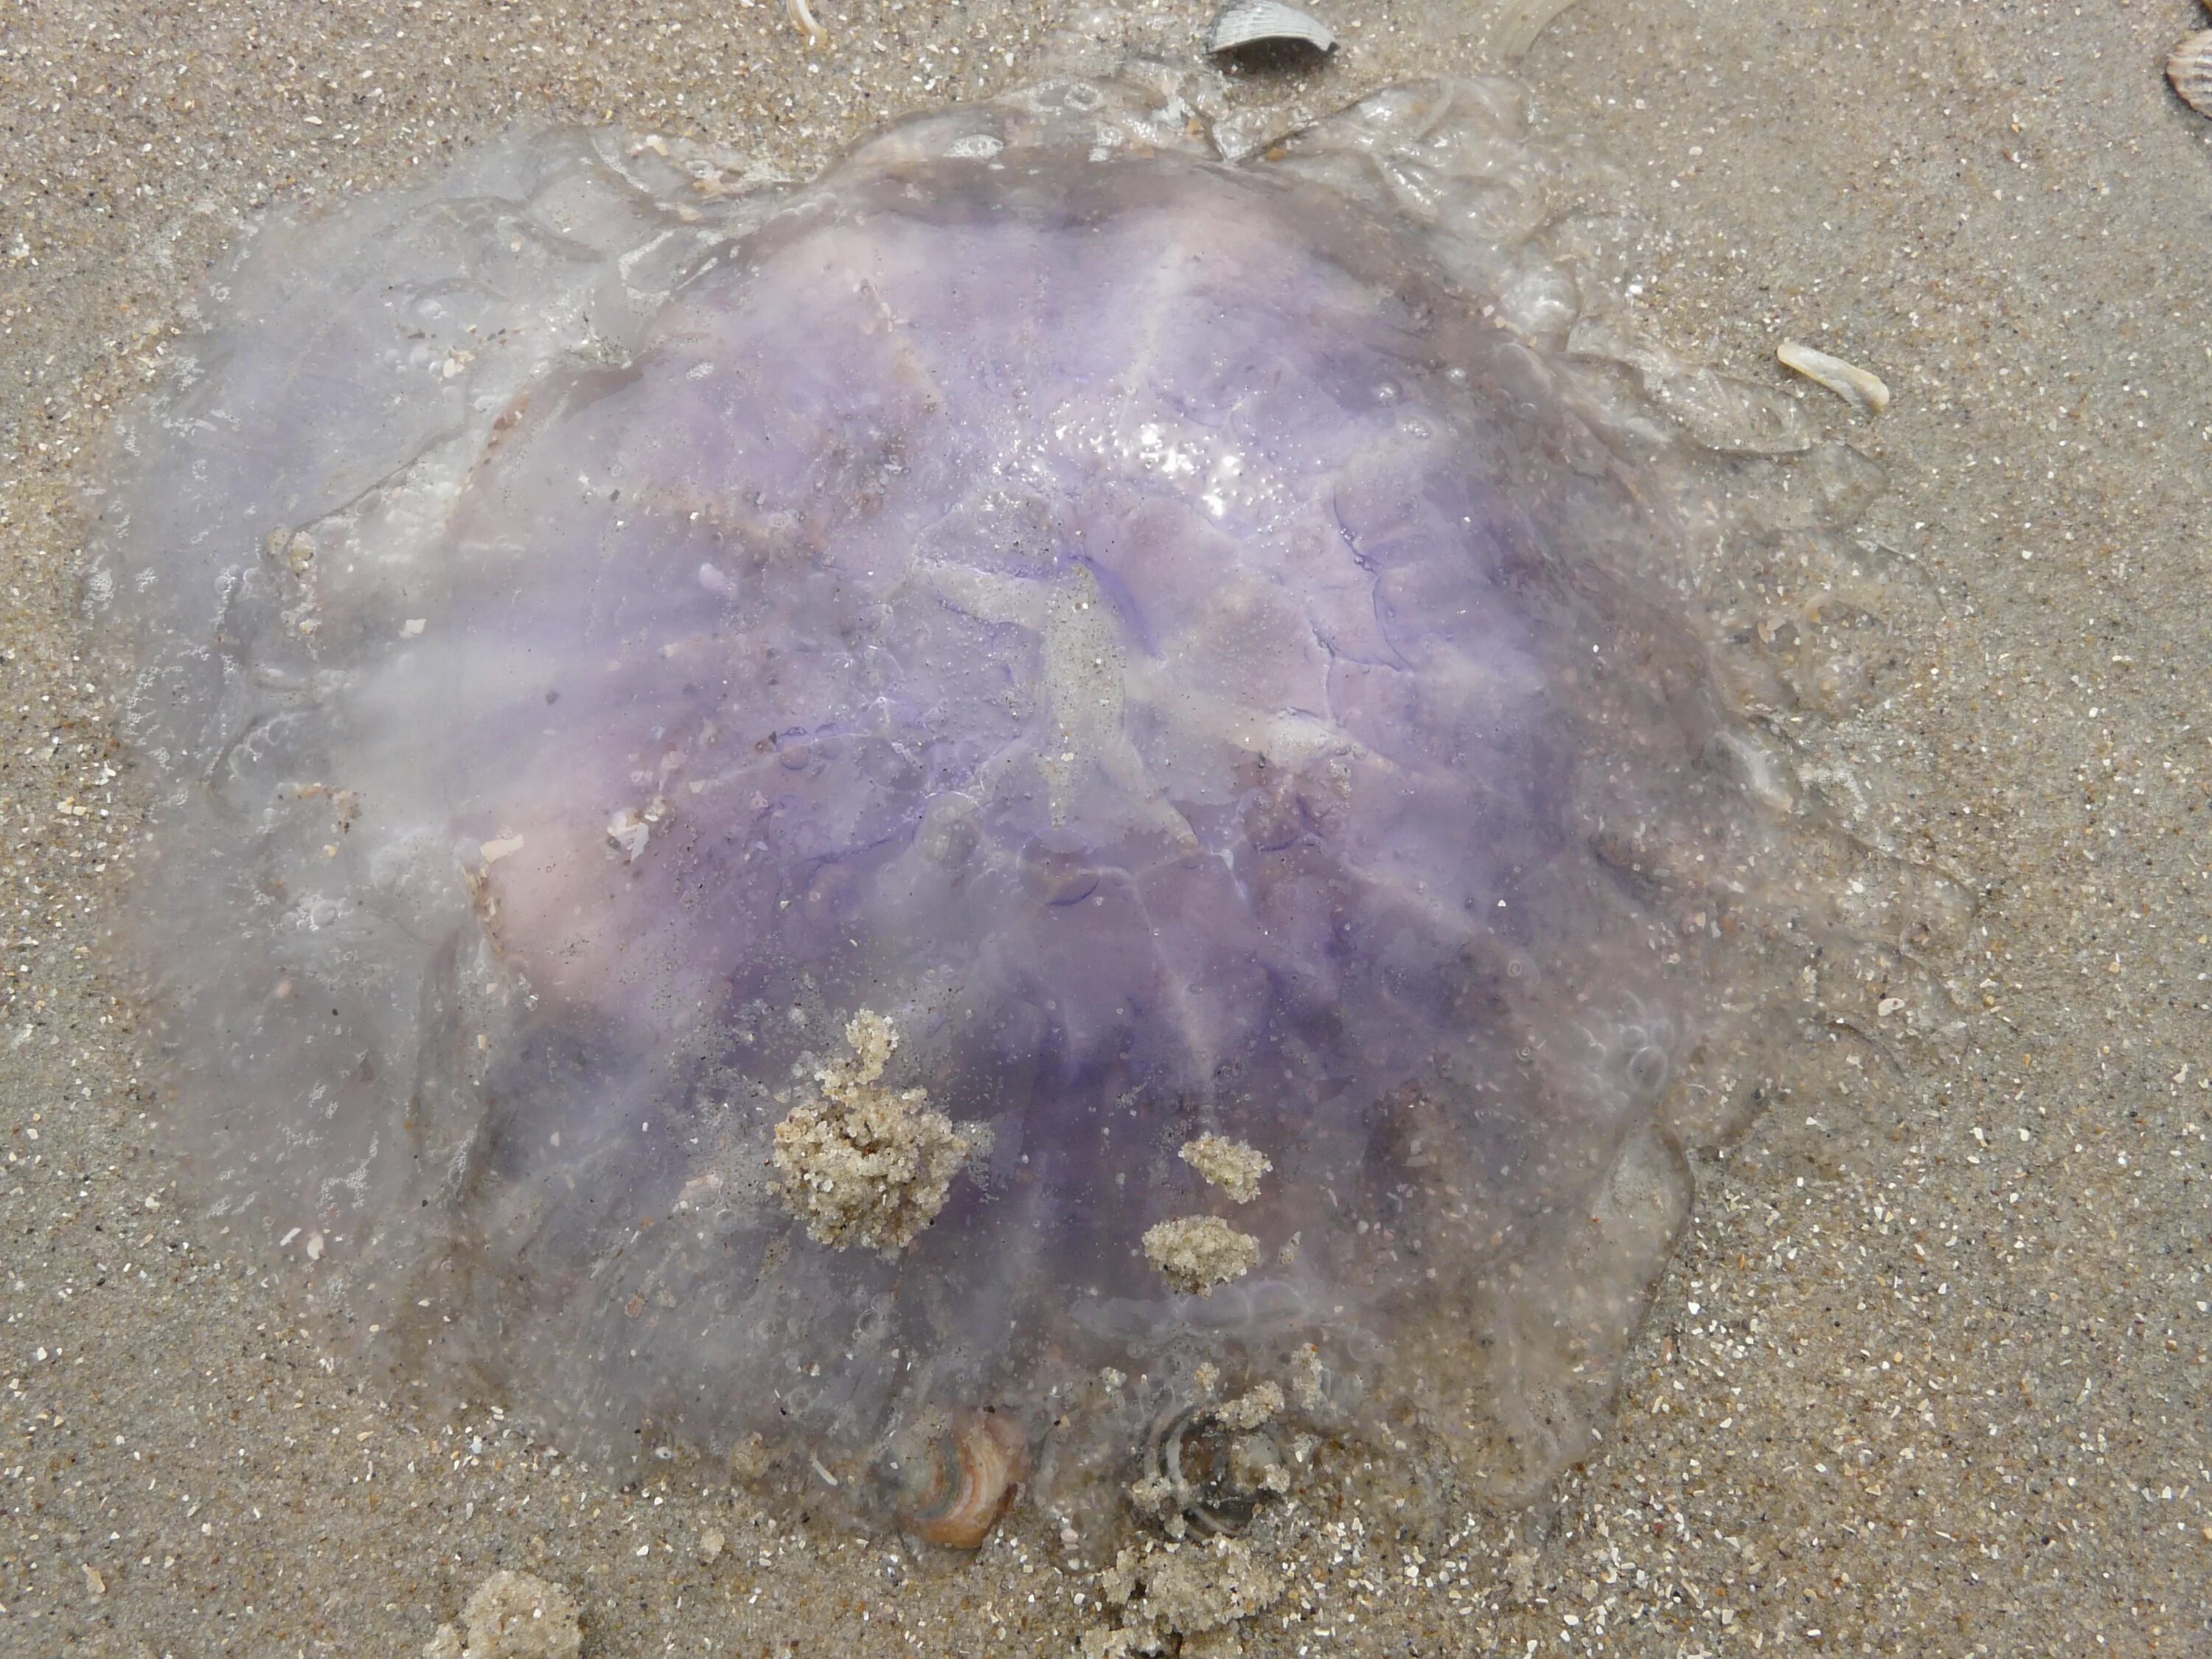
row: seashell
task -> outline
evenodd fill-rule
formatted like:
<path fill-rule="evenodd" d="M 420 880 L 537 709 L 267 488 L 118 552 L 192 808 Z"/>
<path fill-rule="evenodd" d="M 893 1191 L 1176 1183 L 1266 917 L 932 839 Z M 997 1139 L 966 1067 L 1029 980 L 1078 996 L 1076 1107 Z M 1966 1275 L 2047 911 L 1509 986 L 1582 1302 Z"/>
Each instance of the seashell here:
<path fill-rule="evenodd" d="M 1215 17 L 1208 38 L 1207 52 L 1217 54 L 1264 42 L 1287 40 L 1302 41 L 1325 53 L 1332 50 L 1336 41 L 1334 33 L 1318 20 L 1277 0 L 1234 0 Z"/>
<path fill-rule="evenodd" d="M 1283 1407 L 1282 1390 L 1269 1383 L 1224 1407 L 1201 1402 L 1169 1413 L 1156 1423 L 1152 1432 L 1146 1478 L 1129 1492 L 1139 1512 L 1156 1517 L 1171 1539 L 1181 1540 L 1194 1529 L 1203 1537 L 1228 1537 L 1249 1524 L 1264 1498 L 1288 1489 L 1272 1442 L 1254 1432 Z"/>
<path fill-rule="evenodd" d="M 961 1412 L 935 1444 L 921 1490 L 899 1516 L 905 1528 L 926 1541 L 949 1548 L 971 1550 L 979 1547 L 1012 1503 L 1027 1466 L 1026 1438 L 1012 1419 L 987 1408 Z"/>
<path fill-rule="evenodd" d="M 2202 30 L 2186 35 L 2174 46 L 2166 62 L 2166 75 L 2178 94 L 2197 112 L 2212 118 L 2212 30 Z"/>
<path fill-rule="evenodd" d="M 1794 341 L 1784 343 L 1777 350 L 1778 360 L 1785 367 L 1838 394 L 1864 414 L 1877 415 L 1887 409 L 1891 395 L 1886 383 L 1871 372 L 1812 347 Z"/>

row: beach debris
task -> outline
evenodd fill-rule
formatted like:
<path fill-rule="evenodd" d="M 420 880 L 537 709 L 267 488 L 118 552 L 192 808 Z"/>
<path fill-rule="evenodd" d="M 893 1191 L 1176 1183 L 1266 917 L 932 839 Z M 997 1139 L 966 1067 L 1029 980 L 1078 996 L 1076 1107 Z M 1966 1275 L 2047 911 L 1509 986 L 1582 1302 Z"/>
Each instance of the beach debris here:
<path fill-rule="evenodd" d="M 1178 1156 L 1209 1183 L 1223 1190 L 1235 1203 L 1249 1203 L 1257 1195 L 1261 1178 L 1273 1169 L 1272 1162 L 1255 1147 L 1210 1133 L 1183 1145 Z"/>
<path fill-rule="evenodd" d="M 1778 359 L 1784 366 L 1838 394 L 1865 415 L 1879 415 L 1887 408 L 1891 395 L 1886 383 L 1872 372 L 1813 347 L 1794 341 L 1786 341 L 1777 349 Z"/>
<path fill-rule="evenodd" d="M 1318 20 L 1278 0 L 1234 0 L 1216 15 L 1208 34 L 1207 53 L 1219 54 L 1263 43 L 1294 41 L 1310 45 L 1317 52 L 1327 53 L 1334 48 L 1336 38 L 1332 30 Z"/>
<path fill-rule="evenodd" d="M 1244 1275 L 1257 1261 L 1258 1240 L 1237 1231 L 1218 1216 L 1192 1216 L 1159 1223 L 1143 1234 L 1143 1247 L 1147 1260 L 1179 1291 L 1208 1297 L 1216 1285 Z"/>
<path fill-rule="evenodd" d="M 2199 114 L 2212 117 L 2212 30 L 2201 30 L 2185 36 L 2173 48 L 2166 62 L 2166 76 L 2180 98 Z"/>
<path fill-rule="evenodd" d="M 423 1659 L 575 1659 L 581 1648 L 579 1607 L 574 1597 L 562 1586 L 527 1574 L 502 1570 L 490 1574 L 468 1598 L 457 1624 L 442 1625 L 423 1650 Z"/>
<path fill-rule="evenodd" d="M 923 1482 L 913 1502 L 901 1508 L 900 1519 L 906 1528 L 927 1542 L 953 1549 L 971 1550 L 979 1547 L 1016 1498 L 1028 1465 L 1028 1446 L 1020 1425 L 1005 1414 L 986 1409 L 963 1411 L 939 1434 L 923 1460 Z"/>
<path fill-rule="evenodd" d="M 818 46 L 826 40 L 826 32 L 812 15 L 806 0 L 786 0 L 790 18 L 806 33 L 808 47 Z"/>
<path fill-rule="evenodd" d="M 894 1258 L 933 1221 L 946 1200 L 952 1178 L 971 1154 L 988 1146 L 990 1132 L 982 1125 L 956 1125 L 942 1113 L 927 1108 L 925 1089 L 895 1091 L 880 1086 L 879 1079 L 900 1038 L 894 1024 L 885 1017 L 862 1010 L 848 1024 L 845 1036 L 852 1054 L 815 1072 L 820 1097 L 801 1101 L 775 1127 L 772 1158 L 787 1205 L 816 1241 L 840 1249 L 858 1244 Z"/>

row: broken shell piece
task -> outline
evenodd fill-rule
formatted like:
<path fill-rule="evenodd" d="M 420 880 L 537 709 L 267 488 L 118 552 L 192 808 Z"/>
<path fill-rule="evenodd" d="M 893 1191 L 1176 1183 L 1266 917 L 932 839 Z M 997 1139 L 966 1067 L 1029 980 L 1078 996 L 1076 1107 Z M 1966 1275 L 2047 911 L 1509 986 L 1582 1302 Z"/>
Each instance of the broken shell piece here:
<path fill-rule="evenodd" d="M 1336 41 L 1333 31 L 1317 20 L 1277 0 L 1234 0 L 1216 16 L 1208 37 L 1207 53 L 1218 54 L 1265 42 L 1289 40 L 1305 42 L 1323 54 L 1332 50 Z"/>
<path fill-rule="evenodd" d="M 480 857 L 486 865 L 492 864 L 522 849 L 526 843 L 525 837 L 520 835 L 508 835 L 482 842 L 479 846 Z"/>
<path fill-rule="evenodd" d="M 1012 1503 L 1026 1469 L 1027 1449 L 1022 1430 L 1009 1418 L 987 1409 L 958 1413 L 928 1461 L 927 1484 L 900 1517 L 915 1536 L 944 1547 L 969 1550 L 978 1547 Z"/>
<path fill-rule="evenodd" d="M 650 840 L 651 828 L 647 820 L 635 811 L 625 807 L 611 819 L 606 834 L 608 844 L 622 854 L 625 862 L 635 862 L 645 849 Z"/>
<path fill-rule="evenodd" d="M 1796 342 L 1785 342 L 1778 349 L 1777 356 L 1781 364 L 1838 394 L 1864 414 L 1879 415 L 1887 408 L 1891 396 L 1886 383 L 1873 373 L 1831 355 Z"/>
<path fill-rule="evenodd" d="M 2166 74 L 2179 97 L 2199 114 L 2212 117 L 2212 29 L 2186 34 L 2175 46 L 2168 58 Z"/>

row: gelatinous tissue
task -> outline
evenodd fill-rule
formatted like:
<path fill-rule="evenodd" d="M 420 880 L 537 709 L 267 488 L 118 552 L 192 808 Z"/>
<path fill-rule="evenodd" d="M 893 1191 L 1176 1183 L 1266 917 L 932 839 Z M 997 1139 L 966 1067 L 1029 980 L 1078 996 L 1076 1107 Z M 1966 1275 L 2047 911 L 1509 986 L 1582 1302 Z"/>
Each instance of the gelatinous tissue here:
<path fill-rule="evenodd" d="M 1285 1484 L 1286 1449 L 1387 1437 L 1472 1488 L 1525 1492 L 1583 1449 L 1689 1197 L 1680 1146 L 1733 1121 L 1757 1082 L 1748 1032 L 1809 950 L 1781 843 L 1802 791 L 1750 705 L 1798 698 L 1786 669 L 1729 671 L 1701 606 L 1745 466 L 1795 467 L 1861 501 L 1852 458 L 1816 446 L 1792 400 L 1685 364 L 1636 334 L 1577 169 L 1528 141 L 1510 82 L 1395 88 L 1234 167 L 1215 159 L 1176 71 L 1140 64 L 896 125 L 810 185 L 753 188 L 706 151 L 599 130 L 517 137 L 413 191 L 270 219 L 224 270 L 170 386 L 123 433 L 104 489 L 88 605 L 129 674 L 128 732 L 152 808 L 124 944 L 147 981 L 164 1121 L 194 1198 L 252 1248 L 296 1263 L 307 1297 L 404 1384 L 501 1400 L 593 1456 L 730 1455 L 763 1483 L 921 1526 L 975 1450 L 1000 1472 L 961 1499 L 979 1514 L 1018 1479 L 1054 1514 L 1152 1463 L 1154 1506 L 1232 1517 Z M 1241 1436 L 1204 1477 L 1181 1437 Z"/>

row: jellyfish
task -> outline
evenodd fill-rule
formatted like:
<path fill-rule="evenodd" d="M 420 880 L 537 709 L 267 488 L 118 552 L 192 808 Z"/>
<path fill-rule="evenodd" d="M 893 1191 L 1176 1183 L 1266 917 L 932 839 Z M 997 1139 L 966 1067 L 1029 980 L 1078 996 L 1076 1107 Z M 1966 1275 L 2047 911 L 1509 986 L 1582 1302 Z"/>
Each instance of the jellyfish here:
<path fill-rule="evenodd" d="M 1605 288 L 1506 82 L 1398 87 L 1235 166 L 1213 154 L 1174 76 L 1062 78 L 889 128 L 811 184 L 752 188 L 707 150 L 598 130 L 520 135 L 416 190 L 270 219 L 221 274 L 182 369 L 125 428 L 101 483 L 89 608 L 128 679 L 127 731 L 150 805 L 123 945 L 146 985 L 162 1122 L 197 1201 L 296 1277 L 299 1295 L 408 1384 L 505 1400 L 591 1455 L 730 1457 L 763 1482 L 972 1544 L 1024 1483 L 1066 1505 L 1150 1468 L 1155 1507 L 1225 1526 L 1280 1486 L 1282 1430 L 1347 1438 L 1433 1420 L 1532 1480 L 1589 1444 L 1586 1370 L 1608 1374 L 1684 1214 L 1688 1189 L 1665 1109 L 1749 971 L 1720 923 L 1769 836 L 1686 574 L 1714 451 L 1802 448 L 1795 408 L 1650 356 L 1592 348 Z"/>

